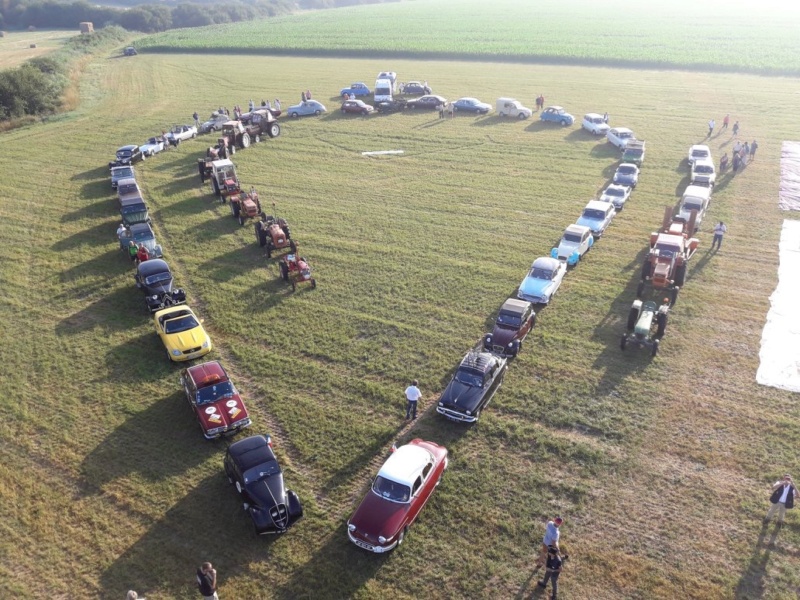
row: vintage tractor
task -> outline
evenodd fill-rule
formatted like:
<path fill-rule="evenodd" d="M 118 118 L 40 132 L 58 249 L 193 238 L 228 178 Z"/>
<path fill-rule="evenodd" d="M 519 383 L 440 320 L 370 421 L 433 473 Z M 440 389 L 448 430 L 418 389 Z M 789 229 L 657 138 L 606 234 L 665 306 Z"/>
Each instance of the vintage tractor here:
<path fill-rule="evenodd" d="M 311 270 L 304 257 L 300 257 L 296 252 L 280 258 L 279 266 L 281 278 L 290 283 L 292 287 L 292 291 L 296 290 L 297 285 L 306 282 L 310 283 L 312 289 L 316 288 L 316 281 L 311 275 Z"/>
<path fill-rule="evenodd" d="M 694 230 L 697 214 L 695 210 L 691 212 L 688 222 L 683 219 L 677 218 L 673 219 L 673 207 L 666 207 L 661 230 L 650 234 L 650 250 L 643 264 L 641 274 L 641 281 L 637 288 L 637 298 L 641 297 L 645 289 L 646 283 L 650 282 L 655 290 L 672 292 L 671 304 L 675 303 L 679 290 L 685 283 L 687 264 L 698 248 L 699 240 L 690 236 Z"/>
<path fill-rule="evenodd" d="M 251 141 L 251 137 L 244 125 L 239 121 L 227 121 L 222 126 L 222 130 L 221 135 L 218 139 L 218 146 L 221 153 L 225 152 L 231 155 L 235 154 L 237 146 L 243 149 L 249 148 Z"/>
<path fill-rule="evenodd" d="M 261 210 L 261 204 L 257 192 L 251 187 L 250 192 L 242 192 L 229 196 L 231 212 L 232 216 L 238 219 L 240 225 L 244 225 L 245 221 L 249 218 L 254 218 L 258 217 L 265 218 L 264 214 Z"/>
<path fill-rule="evenodd" d="M 268 216 L 262 215 L 262 220 L 254 224 L 256 239 L 260 247 L 264 247 L 267 259 L 271 257 L 273 251 L 286 248 L 289 248 L 291 254 L 296 254 L 297 250 L 296 244 L 291 238 L 291 233 L 287 221 L 280 217 Z M 273 211 L 275 207 L 275 203 L 273 202 Z"/>
<path fill-rule="evenodd" d="M 272 112 L 266 109 L 259 109 L 247 114 L 247 118 L 243 115 L 242 120 L 245 130 L 248 134 L 253 142 L 259 143 L 264 135 L 273 138 L 280 136 L 280 126 L 276 118 L 274 117 Z"/>
<path fill-rule="evenodd" d="M 669 298 L 664 298 L 663 302 L 659 307 L 654 300 L 643 301 L 638 299 L 634 301 L 628 315 L 627 330 L 622 336 L 620 342 L 620 347 L 623 352 L 630 345 L 634 345 L 639 348 L 648 347 L 652 356 L 656 356 L 667 326 L 670 303 Z"/>
<path fill-rule="evenodd" d="M 225 203 L 226 199 L 234 195 L 238 195 L 241 191 L 240 183 L 233 163 L 227 159 L 211 161 L 211 180 L 215 196 L 220 197 L 220 202 Z"/>

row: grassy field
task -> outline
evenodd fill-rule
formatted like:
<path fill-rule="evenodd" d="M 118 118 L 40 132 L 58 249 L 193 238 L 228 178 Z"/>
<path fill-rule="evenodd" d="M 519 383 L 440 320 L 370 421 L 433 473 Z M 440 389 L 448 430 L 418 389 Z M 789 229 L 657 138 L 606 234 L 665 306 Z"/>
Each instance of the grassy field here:
<path fill-rule="evenodd" d="M 0 39 L 0 69 L 5 69 L 15 67 L 32 58 L 46 54 L 62 46 L 71 36 L 78 35 L 77 31 L 50 31 L 18 32 L 5 32 L 5 36 Z M 31 44 L 36 44 L 36 48 L 30 48 Z"/>
<path fill-rule="evenodd" d="M 800 21 L 800 4 L 773 0 L 754 4 L 711 0 L 702 3 L 680 0 L 669 2 L 638 2 L 630 0 L 605 0 L 602 4 L 591 0 L 541 0 L 533 3 L 519 0 L 418 0 L 304 13 L 248 23 L 217 25 L 197 30 L 175 30 L 138 40 L 138 48 L 154 51 L 238 52 L 259 54 L 298 53 L 360 57 L 431 58 L 446 59 L 457 57 L 598 65 L 665 67 L 688 66 L 698 69 L 800 74 L 800 58 L 796 37 L 796 23 Z"/>
<path fill-rule="evenodd" d="M 800 410 L 793 395 L 754 384 L 760 335 L 775 279 L 781 214 L 777 209 L 780 140 L 800 127 L 797 80 L 733 75 L 471 63 L 169 55 L 97 60 L 86 72 L 78 111 L 41 125 L 2 134 L 0 209 L 4 397 L 0 405 L 0 596 L 13 598 L 120 597 L 131 587 L 150 598 L 196 598 L 192 572 L 202 560 L 213 560 L 220 573 L 220 598 L 536 598 L 532 561 L 547 516 L 564 514 L 563 538 L 573 557 L 562 579 L 563 598 L 788 598 L 800 590 L 800 526 L 794 514 L 784 529 L 760 528 L 770 482 L 796 465 Z M 281 539 L 257 539 L 220 467 L 226 442 L 206 443 L 178 390 L 178 369 L 166 363 L 126 261 L 113 240 L 117 224 L 106 164 L 118 145 L 137 142 L 192 113 L 278 95 L 286 106 L 307 87 L 333 110 L 338 88 L 389 66 L 404 79 L 423 78 L 447 98 L 469 92 L 487 100 L 510 94 L 530 102 L 538 92 L 576 113 L 609 110 L 613 124 L 631 126 L 649 145 L 641 183 L 602 241 L 568 277 L 477 427 L 461 427 L 438 419 L 431 406 L 465 351 L 485 332 L 499 306 L 612 174 L 617 154 L 582 131 L 488 117 L 438 121 L 431 113 L 348 119 L 334 110 L 319 119 L 285 122 L 281 137 L 234 155 L 239 173 L 287 218 L 318 279 L 318 288 L 291 293 L 254 243 L 251 226 L 240 227 L 197 179 L 195 161 L 211 141 L 200 137 L 137 167 L 166 257 L 208 327 L 216 349 L 245 395 L 258 431 L 272 432 L 288 483 L 305 502 L 306 518 Z M 730 229 L 721 253 L 711 254 L 706 230 L 658 358 L 620 352 L 617 346 L 650 232 L 687 183 L 686 149 L 704 138 L 706 120 L 729 112 L 760 145 L 758 160 L 734 179 L 722 178 L 707 223 L 723 218 Z M 401 549 L 386 557 L 367 556 L 346 540 L 345 522 L 393 441 L 428 438 L 448 446 L 452 464 L 442 485 Z M 402 391 L 413 376 L 421 379 L 423 416 L 410 426 L 404 422 Z M 363 158 L 361 150 L 404 149 L 403 157 Z M 709 140 L 716 155 L 731 149 L 730 133 Z"/>

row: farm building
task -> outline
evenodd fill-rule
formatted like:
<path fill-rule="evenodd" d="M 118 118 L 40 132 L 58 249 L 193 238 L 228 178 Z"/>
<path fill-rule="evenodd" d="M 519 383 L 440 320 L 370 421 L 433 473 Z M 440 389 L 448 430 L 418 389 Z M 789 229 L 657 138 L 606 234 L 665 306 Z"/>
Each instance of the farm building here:
<path fill-rule="evenodd" d="M 94 32 L 93 26 L 93 22 L 81 22 L 80 25 L 80 30 L 81 34 L 89 34 Z"/>

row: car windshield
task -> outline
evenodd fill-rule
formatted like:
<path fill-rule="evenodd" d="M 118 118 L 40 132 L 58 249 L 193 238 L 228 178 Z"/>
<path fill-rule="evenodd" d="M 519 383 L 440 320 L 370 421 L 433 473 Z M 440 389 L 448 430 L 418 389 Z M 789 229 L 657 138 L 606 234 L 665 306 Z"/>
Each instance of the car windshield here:
<path fill-rule="evenodd" d="M 671 244 L 657 243 L 654 249 L 658 250 L 660 256 L 668 258 L 671 258 L 676 255 L 680 252 L 680 248 L 678 246 Z"/>
<path fill-rule="evenodd" d="M 689 211 L 694 210 L 698 210 L 698 211 L 702 209 L 702 202 L 698 200 L 692 199 L 687 199 L 684 203 L 684 208 Z"/>
<path fill-rule="evenodd" d="M 643 151 L 642 149 L 638 148 L 630 148 L 632 149 L 627 149 L 625 154 L 628 156 L 638 156 L 642 155 Z"/>
<path fill-rule="evenodd" d="M 118 185 L 118 195 L 126 195 L 131 193 L 138 192 L 138 185 L 134 183 L 132 184 L 128 184 Z"/>
<path fill-rule="evenodd" d="M 713 173 L 714 170 L 712 166 L 708 165 L 697 165 L 695 169 L 695 171 L 699 173 L 708 174 Z"/>
<path fill-rule="evenodd" d="M 622 166 L 618 168 L 618 173 L 625 175 L 631 175 L 635 173 L 635 167 L 629 166 Z"/>
<path fill-rule="evenodd" d="M 595 117 L 590 119 L 590 122 L 595 124 L 599 124 L 603 123 L 603 119 L 600 117 Z"/>
<path fill-rule="evenodd" d="M 126 167 L 113 171 L 113 176 L 117 179 L 122 179 L 128 177 L 133 177 L 133 171 L 130 167 Z"/>
<path fill-rule="evenodd" d="M 122 150 L 117 152 L 117 156 L 123 158 L 127 158 L 131 156 L 133 153 L 129 150 Z"/>
<path fill-rule="evenodd" d="M 281 473 L 280 467 L 276 460 L 270 460 L 247 470 L 243 475 L 246 485 L 255 484 L 270 477 Z"/>
<path fill-rule="evenodd" d="M 171 280 L 171 276 L 170 272 L 167 271 L 159 273 L 156 273 L 145 278 L 145 285 L 151 286 L 161 282 L 167 281 Z"/>
<path fill-rule="evenodd" d="M 581 239 L 581 238 L 580 234 L 566 232 L 563 237 L 563 241 L 575 243 L 580 243 Z"/>
<path fill-rule="evenodd" d="M 539 268 L 532 268 L 530 275 L 532 278 L 546 280 L 551 280 L 553 277 L 553 271 L 547 269 Z"/>
<path fill-rule="evenodd" d="M 496 321 L 498 325 L 509 327 L 518 328 L 521 326 L 522 322 L 521 315 L 512 313 L 504 312 L 501 311 L 498 316 Z"/>
<path fill-rule="evenodd" d="M 191 315 L 186 315 L 180 317 L 167 320 L 164 325 L 165 333 L 170 334 L 178 333 L 190 330 L 197 327 L 199 325 L 196 319 Z"/>
<path fill-rule="evenodd" d="M 465 385 L 472 387 L 481 387 L 483 384 L 483 376 L 470 370 L 460 369 L 455 373 L 455 380 Z"/>
<path fill-rule="evenodd" d="M 231 381 L 224 382 L 198 389 L 197 400 L 197 404 L 203 404 L 213 402 L 222 398 L 231 397 L 234 393 L 234 388 Z"/>
<path fill-rule="evenodd" d="M 159 143 L 159 140 L 154 137 L 152 137 L 148 139 L 148 144 L 155 145 Z"/>
<path fill-rule="evenodd" d="M 588 208 L 583 211 L 583 216 L 588 219 L 601 220 L 605 218 L 605 212 L 598 209 L 588 209 Z"/>
<path fill-rule="evenodd" d="M 143 203 L 133 204 L 129 204 L 125 203 L 127 204 L 121 208 L 121 214 L 128 216 L 134 213 L 147 213 L 147 208 Z"/>
<path fill-rule="evenodd" d="M 410 490 L 409 486 L 395 482 L 381 476 L 377 476 L 373 483 L 372 489 L 374 493 L 383 498 L 396 502 L 400 502 L 404 503 L 409 501 L 410 495 Z"/>
<path fill-rule="evenodd" d="M 152 232 L 148 230 L 142 230 L 144 231 L 133 232 L 133 240 L 137 242 L 142 242 L 152 240 L 155 238 Z"/>
<path fill-rule="evenodd" d="M 704 158 L 708 156 L 708 151 L 707 151 L 703 149 L 696 149 L 692 151 L 692 156 L 695 158 Z"/>
<path fill-rule="evenodd" d="M 617 188 L 608 188 L 605 193 L 606 195 L 613 196 L 621 197 L 624 196 L 624 190 Z"/>
<path fill-rule="evenodd" d="M 629 138 L 633 136 L 632 132 L 621 131 L 619 132 L 618 133 L 618 137 L 621 138 Z"/>

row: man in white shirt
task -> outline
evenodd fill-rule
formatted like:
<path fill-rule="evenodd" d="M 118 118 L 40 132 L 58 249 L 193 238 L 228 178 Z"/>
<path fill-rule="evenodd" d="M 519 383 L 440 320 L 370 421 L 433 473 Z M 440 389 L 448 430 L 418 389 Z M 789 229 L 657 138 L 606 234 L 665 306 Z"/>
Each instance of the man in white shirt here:
<path fill-rule="evenodd" d="M 720 249 L 724 234 L 727 232 L 727 227 L 721 220 L 714 228 L 714 234 L 711 246 L 712 251 L 716 243 L 717 250 Z"/>
<path fill-rule="evenodd" d="M 126 229 L 125 224 L 121 223 L 118 228 L 116 232 L 117 238 L 121 238 L 124 233 L 125 235 Z"/>
<path fill-rule="evenodd" d="M 544 566 L 547 558 L 548 550 L 552 545 L 558 552 L 559 546 L 560 533 L 559 528 L 563 522 L 562 517 L 557 516 L 552 520 L 548 521 L 546 527 L 546 531 L 542 541 L 542 545 L 540 549 L 540 554 L 536 564 L 536 569 Z"/>
<path fill-rule="evenodd" d="M 417 415 L 417 408 L 418 402 L 421 397 L 421 393 L 417 386 L 418 386 L 418 381 L 414 380 L 410 386 L 406 388 L 405 393 L 407 401 L 407 406 L 406 419 L 416 419 Z"/>
<path fill-rule="evenodd" d="M 776 482 L 772 488 L 773 493 L 770 498 L 772 504 L 764 520 L 765 524 L 769 522 L 776 512 L 778 512 L 778 523 L 782 525 L 784 518 L 786 509 L 792 509 L 794 504 L 794 499 L 800 497 L 796 488 L 790 475 L 786 474 L 783 479 Z"/>

